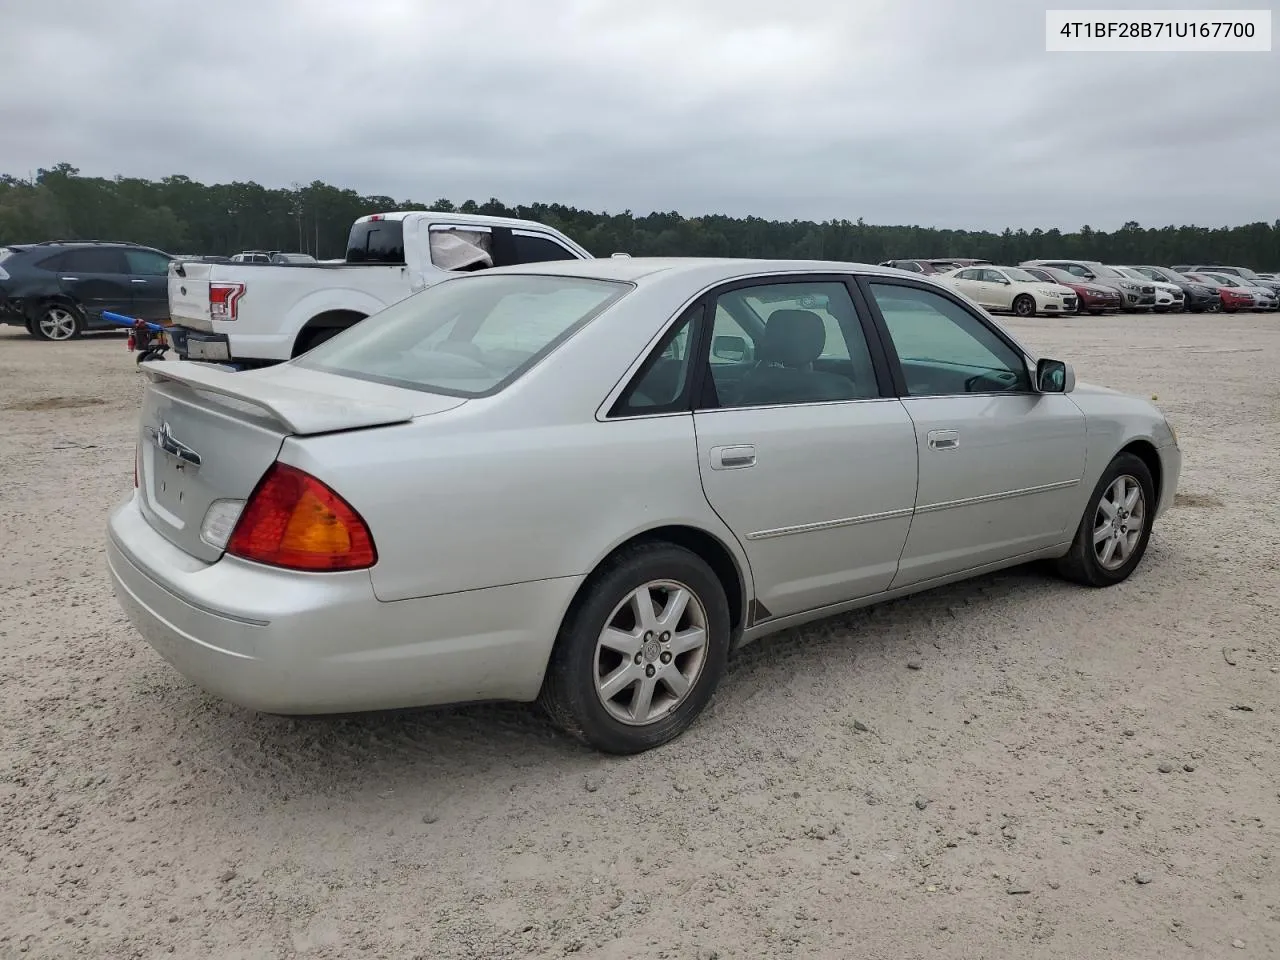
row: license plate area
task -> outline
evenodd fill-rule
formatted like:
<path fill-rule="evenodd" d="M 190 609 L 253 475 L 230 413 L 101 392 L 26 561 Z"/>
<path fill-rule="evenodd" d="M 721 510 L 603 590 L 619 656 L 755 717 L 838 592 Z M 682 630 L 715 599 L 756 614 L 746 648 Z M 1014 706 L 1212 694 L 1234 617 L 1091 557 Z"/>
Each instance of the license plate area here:
<path fill-rule="evenodd" d="M 209 341 L 192 338 L 187 338 L 186 345 L 186 353 L 191 359 L 212 360 L 230 361 L 229 347 L 226 341 Z"/>
<path fill-rule="evenodd" d="M 189 512 L 191 491 L 194 479 L 193 474 L 195 467 L 179 458 L 154 447 L 150 451 L 151 467 L 149 471 L 153 504 L 171 525 L 179 529 L 185 526 L 184 515 Z"/>

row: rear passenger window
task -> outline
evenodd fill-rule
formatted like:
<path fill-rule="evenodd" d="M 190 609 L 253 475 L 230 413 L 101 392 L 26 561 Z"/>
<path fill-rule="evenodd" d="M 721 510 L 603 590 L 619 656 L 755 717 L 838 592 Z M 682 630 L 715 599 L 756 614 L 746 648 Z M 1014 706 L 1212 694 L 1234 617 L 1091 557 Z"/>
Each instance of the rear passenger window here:
<path fill-rule="evenodd" d="M 531 263 L 575 259 L 580 259 L 565 247 L 549 238 L 518 233 L 513 233 L 516 263 Z"/>
<path fill-rule="evenodd" d="M 59 270 L 65 272 L 78 272 L 94 274 L 125 274 L 130 272 L 122 250 L 111 248 L 87 248 L 68 251 L 64 254 Z"/>
<path fill-rule="evenodd" d="M 724 292 L 718 298 L 712 334 L 712 353 L 720 355 L 710 366 L 718 407 L 743 407 L 877 398 L 880 394 L 871 355 L 853 302 L 845 285 L 835 281 L 798 281 L 757 285 Z M 740 361 L 727 359 L 739 351 L 728 349 L 745 335 L 747 342 Z"/>
<path fill-rule="evenodd" d="M 687 394 L 693 369 L 693 353 L 698 343 L 697 332 L 703 312 L 702 307 L 694 307 L 665 337 L 642 367 L 610 413 L 615 416 L 631 416 L 688 410 Z"/>

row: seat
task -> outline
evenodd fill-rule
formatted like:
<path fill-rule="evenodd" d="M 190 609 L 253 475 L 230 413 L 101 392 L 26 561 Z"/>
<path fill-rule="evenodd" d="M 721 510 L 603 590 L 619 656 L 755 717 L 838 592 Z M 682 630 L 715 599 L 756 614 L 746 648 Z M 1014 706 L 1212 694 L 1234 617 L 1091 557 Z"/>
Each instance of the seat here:
<path fill-rule="evenodd" d="M 826 342 L 826 327 L 821 316 L 807 310 L 781 309 L 769 316 L 760 346 L 758 364 L 740 380 L 735 405 L 759 405 L 856 399 L 857 390 L 852 380 L 839 374 L 813 370 L 813 363 L 823 352 Z"/>

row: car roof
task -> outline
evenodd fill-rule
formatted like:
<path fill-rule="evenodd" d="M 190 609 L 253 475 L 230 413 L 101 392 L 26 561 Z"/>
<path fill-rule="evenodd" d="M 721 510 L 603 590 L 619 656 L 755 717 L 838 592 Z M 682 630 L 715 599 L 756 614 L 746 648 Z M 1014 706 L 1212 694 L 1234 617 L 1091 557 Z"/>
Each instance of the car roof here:
<path fill-rule="evenodd" d="M 764 274 L 813 273 L 844 273 L 886 276 L 910 276 L 919 280 L 922 275 L 876 265 L 837 261 L 684 257 L 610 257 L 581 260 L 559 260 L 489 268 L 483 274 L 535 274 L 569 276 L 628 282 L 635 282 L 661 275 L 664 279 L 686 276 L 695 281 L 711 283 Z"/>

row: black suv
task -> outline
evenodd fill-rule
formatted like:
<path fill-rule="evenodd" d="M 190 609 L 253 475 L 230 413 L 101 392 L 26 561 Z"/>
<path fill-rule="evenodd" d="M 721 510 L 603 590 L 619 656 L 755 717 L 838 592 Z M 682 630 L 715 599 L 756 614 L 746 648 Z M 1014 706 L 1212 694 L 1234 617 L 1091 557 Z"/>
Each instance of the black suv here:
<path fill-rule="evenodd" d="M 51 241 L 32 244 L 17 244 L 0 248 L 0 323 L 22 325 L 38 339 L 61 341 L 73 338 L 88 330 L 114 327 L 100 316 L 104 310 L 154 321 L 168 318 L 167 274 L 171 256 L 153 248 L 125 243 L 93 241 Z"/>

